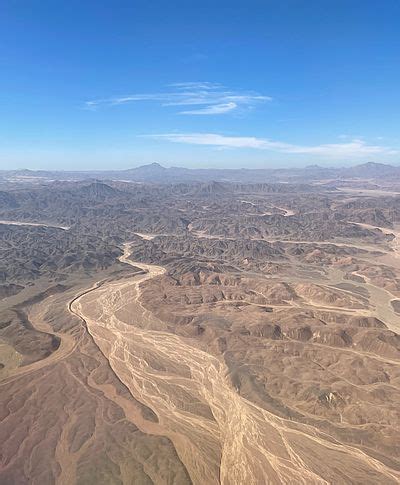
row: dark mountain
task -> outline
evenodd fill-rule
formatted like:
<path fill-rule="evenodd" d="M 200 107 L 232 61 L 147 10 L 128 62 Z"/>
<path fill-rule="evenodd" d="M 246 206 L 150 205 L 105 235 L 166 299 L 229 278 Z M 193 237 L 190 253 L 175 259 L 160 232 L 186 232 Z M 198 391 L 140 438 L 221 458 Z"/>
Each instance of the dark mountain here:
<path fill-rule="evenodd" d="M 104 199 L 108 197 L 113 197 L 121 193 L 118 189 L 113 188 L 108 185 L 98 181 L 96 181 L 88 185 L 84 185 L 75 191 L 81 194 L 81 195 L 90 197 L 92 199 Z"/>

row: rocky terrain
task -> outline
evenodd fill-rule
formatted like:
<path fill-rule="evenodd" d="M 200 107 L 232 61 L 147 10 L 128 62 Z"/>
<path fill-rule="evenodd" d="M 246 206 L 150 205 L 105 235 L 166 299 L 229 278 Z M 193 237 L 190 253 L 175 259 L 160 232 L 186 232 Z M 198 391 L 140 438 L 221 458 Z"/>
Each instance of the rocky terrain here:
<path fill-rule="evenodd" d="M 394 484 L 400 481 L 400 199 L 398 168 L 371 164 L 357 168 L 324 170 L 316 166 L 296 171 L 195 171 L 149 166 L 122 173 L 1 173 L 0 186 L 0 442 L 0 482 L 6 484 L 206 484 L 271 483 Z"/>

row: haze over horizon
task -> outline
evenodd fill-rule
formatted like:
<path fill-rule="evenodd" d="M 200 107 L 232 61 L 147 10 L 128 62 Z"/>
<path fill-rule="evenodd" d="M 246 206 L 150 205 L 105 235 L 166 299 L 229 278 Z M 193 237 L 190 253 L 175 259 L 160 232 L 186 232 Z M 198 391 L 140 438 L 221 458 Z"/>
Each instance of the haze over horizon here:
<path fill-rule="evenodd" d="M 117 6 L 87 2 L 83 5 L 75 1 L 60 6 L 46 1 L 34 5 L 5 1 L 0 8 L 0 66 L 5 74 L 0 80 L 0 169 L 90 170 L 125 169 L 157 161 L 164 166 L 181 166 L 191 168 L 261 168 L 305 166 L 315 164 L 326 166 L 347 166 L 370 161 L 398 165 L 400 146 L 398 136 L 400 97 L 398 90 L 400 33 L 398 27 L 400 3 L 386 0 L 384 9 L 371 1 L 334 2 L 331 6 L 314 1 L 302 5 L 292 0 L 279 5 L 272 2 L 252 2 L 242 5 L 237 2 L 219 2 L 217 9 L 210 1 L 196 6 L 181 1 L 168 6 L 163 3 L 118 2 Z"/>
<path fill-rule="evenodd" d="M 253 167 L 237 166 L 239 167 L 222 167 L 210 166 L 206 164 L 196 167 L 192 167 L 181 165 L 166 164 L 157 162 L 152 162 L 145 164 L 133 164 L 129 167 L 118 169 L 104 167 L 97 169 L 95 167 L 91 169 L 71 169 L 65 168 L 47 169 L 19 167 L 12 170 L 19 172 L 30 172 L 35 173 L 39 176 L 41 172 L 52 173 L 75 172 L 104 174 L 122 172 L 130 172 L 135 173 L 144 170 L 149 172 L 149 176 L 151 179 L 151 174 L 158 175 L 165 171 L 171 170 L 177 174 L 194 171 L 196 174 L 198 170 L 212 173 L 220 171 L 231 171 L 233 172 L 245 170 L 250 171 L 254 170 L 258 173 L 258 170 L 273 171 L 277 170 L 285 172 L 294 169 L 301 170 L 316 169 L 341 171 L 339 170 L 368 169 L 377 171 L 383 168 L 400 169 L 400 164 L 385 164 L 374 162 L 356 163 L 349 165 L 329 165 L 317 164 L 305 165 L 297 167 L 284 166 L 278 167 L 271 166 Z M 8 169 L 3 172 L 8 174 Z"/>

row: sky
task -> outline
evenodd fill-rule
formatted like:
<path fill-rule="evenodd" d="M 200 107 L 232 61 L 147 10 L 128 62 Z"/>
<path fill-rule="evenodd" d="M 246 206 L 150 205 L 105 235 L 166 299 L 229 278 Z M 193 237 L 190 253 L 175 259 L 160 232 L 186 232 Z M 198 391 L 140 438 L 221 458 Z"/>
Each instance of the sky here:
<path fill-rule="evenodd" d="M 123 169 L 154 162 L 169 166 L 232 168 L 295 167 L 317 164 L 324 166 L 352 165 L 369 161 L 400 164 L 400 1 L 313 0 L 237 1 L 97 1 L 1 0 L 0 5 L 0 169 Z"/>

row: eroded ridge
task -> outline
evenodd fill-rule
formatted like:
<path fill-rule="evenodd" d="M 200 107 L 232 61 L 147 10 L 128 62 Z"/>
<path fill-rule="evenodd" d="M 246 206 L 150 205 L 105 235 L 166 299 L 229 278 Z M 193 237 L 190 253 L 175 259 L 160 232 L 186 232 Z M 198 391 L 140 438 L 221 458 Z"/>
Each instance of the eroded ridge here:
<path fill-rule="evenodd" d="M 356 447 L 342 444 L 329 435 L 309 425 L 279 417 L 241 396 L 230 381 L 229 370 L 223 360 L 197 348 L 191 340 L 165 331 L 165 324 L 145 308 L 141 299 L 142 285 L 148 280 L 163 275 L 164 269 L 159 266 L 132 262 L 128 259 L 130 250 L 126 243 L 121 261 L 129 263 L 145 271 L 143 275 L 105 285 L 79 298 L 72 306 L 72 311 L 86 320 L 89 331 L 116 373 L 136 398 L 155 412 L 164 434 L 172 440 L 194 483 L 286 483 L 334 483 L 340 475 L 342 483 L 397 483 L 400 477 L 398 472 Z"/>

